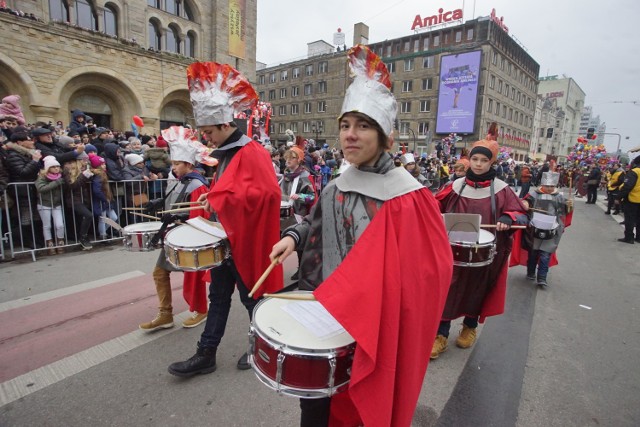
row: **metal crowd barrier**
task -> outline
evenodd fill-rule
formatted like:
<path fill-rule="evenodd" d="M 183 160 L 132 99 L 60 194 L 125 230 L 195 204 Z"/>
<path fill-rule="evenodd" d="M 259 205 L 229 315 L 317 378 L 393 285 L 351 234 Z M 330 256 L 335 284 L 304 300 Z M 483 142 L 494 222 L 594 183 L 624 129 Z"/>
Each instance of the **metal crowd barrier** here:
<path fill-rule="evenodd" d="M 13 259 L 22 254 L 30 254 L 34 262 L 37 254 L 47 253 L 50 248 L 45 245 L 43 226 L 37 207 L 43 196 L 37 193 L 34 182 L 26 183 L 9 183 L 2 195 L 0 207 L 0 256 L 1 260 Z M 161 198 L 167 185 L 167 179 L 160 179 L 153 181 L 134 180 L 126 181 L 109 181 L 113 197 L 111 204 L 118 218 L 117 222 L 123 227 L 136 223 L 149 221 L 149 219 L 135 215 L 123 207 L 142 207 L 133 205 L 134 195 L 146 194 L 149 200 Z M 80 235 L 78 235 L 81 220 L 73 209 L 73 205 L 77 203 L 72 192 L 65 184 L 52 191 L 60 193 L 64 227 L 64 246 L 57 245 L 55 225 L 52 220 L 51 229 L 55 248 L 69 248 L 80 245 Z M 119 232 L 106 225 L 106 237 L 102 239 L 98 232 L 99 216 L 94 215 L 88 234 L 89 239 L 93 244 L 120 240 L 121 236 Z M 91 185 L 87 183 L 88 201 L 83 197 L 79 200 L 89 211 L 94 212 L 93 198 Z"/>

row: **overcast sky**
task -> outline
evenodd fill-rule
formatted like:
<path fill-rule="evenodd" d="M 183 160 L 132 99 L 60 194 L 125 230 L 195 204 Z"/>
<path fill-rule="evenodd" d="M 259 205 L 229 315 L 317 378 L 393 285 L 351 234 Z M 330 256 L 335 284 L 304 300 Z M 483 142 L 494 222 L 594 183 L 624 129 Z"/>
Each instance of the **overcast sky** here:
<path fill-rule="evenodd" d="M 636 33 L 640 16 L 640 3 L 636 0 L 613 0 L 605 3 L 592 0 L 539 0 L 533 1 L 493 0 L 444 0 L 436 1 L 414 0 L 325 0 L 311 1 L 289 0 L 258 0 L 257 60 L 271 66 L 304 58 L 307 51 L 307 43 L 321 39 L 331 43 L 338 27 L 345 33 L 347 46 L 351 47 L 353 36 L 353 24 L 363 22 L 369 26 L 370 43 L 412 34 L 411 26 L 416 15 L 426 16 L 436 14 L 441 7 L 446 11 L 464 8 L 465 21 L 480 16 L 488 16 L 494 7 L 498 16 L 503 16 L 510 35 L 520 41 L 540 66 L 540 74 L 572 77 L 586 94 L 586 101 L 607 125 L 607 132 L 622 134 L 622 151 L 640 145 L 640 38 Z M 608 151 L 615 151 L 617 136 L 604 136 Z"/>

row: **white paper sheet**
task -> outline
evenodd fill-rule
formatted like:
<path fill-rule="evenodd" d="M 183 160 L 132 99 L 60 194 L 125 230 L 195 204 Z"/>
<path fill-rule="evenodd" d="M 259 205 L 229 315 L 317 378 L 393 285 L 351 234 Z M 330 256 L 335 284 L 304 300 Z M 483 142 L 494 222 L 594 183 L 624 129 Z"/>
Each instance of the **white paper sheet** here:
<path fill-rule="evenodd" d="M 302 301 L 283 305 L 282 309 L 290 315 L 318 338 L 323 339 L 334 337 L 346 331 L 329 312 L 317 301 Z"/>
<path fill-rule="evenodd" d="M 201 231 L 214 236 L 221 239 L 226 239 L 227 235 L 221 225 L 217 223 L 209 221 L 201 217 L 196 217 L 187 220 L 188 224 Z"/>

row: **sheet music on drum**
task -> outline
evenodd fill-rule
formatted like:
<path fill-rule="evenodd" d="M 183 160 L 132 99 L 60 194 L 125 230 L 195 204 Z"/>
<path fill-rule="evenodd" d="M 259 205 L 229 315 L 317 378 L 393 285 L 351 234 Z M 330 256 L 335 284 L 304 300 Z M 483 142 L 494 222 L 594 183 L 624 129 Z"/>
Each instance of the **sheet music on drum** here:
<path fill-rule="evenodd" d="M 283 305 L 281 308 L 316 336 L 321 339 L 327 339 L 338 335 L 346 331 L 329 312 L 317 301 L 303 301 Z"/>
<path fill-rule="evenodd" d="M 207 220 L 201 217 L 194 217 L 186 221 L 188 224 L 199 230 L 203 232 L 214 236 L 221 239 L 226 239 L 227 235 L 226 233 L 220 224 Z"/>

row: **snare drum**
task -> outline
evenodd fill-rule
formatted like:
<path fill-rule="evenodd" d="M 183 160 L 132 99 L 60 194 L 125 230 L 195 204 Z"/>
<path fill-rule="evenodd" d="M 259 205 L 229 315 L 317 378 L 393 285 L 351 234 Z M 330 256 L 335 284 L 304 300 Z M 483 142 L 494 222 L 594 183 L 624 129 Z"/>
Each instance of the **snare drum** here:
<path fill-rule="evenodd" d="M 156 249 L 156 247 L 151 245 L 151 241 L 155 236 L 162 226 L 162 222 L 158 221 L 151 222 L 145 222 L 133 224 L 124 227 L 122 232 L 124 237 L 123 239 L 124 247 L 129 251 L 151 251 Z"/>
<path fill-rule="evenodd" d="M 483 229 L 479 230 L 478 242 L 468 242 L 450 241 L 453 254 L 454 266 L 469 267 L 481 267 L 491 264 L 494 258 L 496 251 L 495 235 L 488 231 Z"/>
<path fill-rule="evenodd" d="M 183 271 L 197 271 L 206 270 L 218 266 L 226 259 L 230 256 L 230 250 L 227 239 L 221 239 L 212 235 L 185 224 L 177 227 L 167 233 L 164 240 L 164 248 L 167 261 L 176 268 Z"/>
<path fill-rule="evenodd" d="M 282 394 L 295 397 L 320 398 L 331 396 L 345 390 L 350 379 L 352 361 L 355 350 L 355 343 L 352 337 L 344 330 L 337 335 L 321 339 L 283 309 L 287 304 L 320 304 L 312 301 L 297 301 L 274 298 L 268 298 L 261 301 L 254 309 L 253 318 L 249 334 L 250 338 L 249 361 L 258 379 L 268 387 Z M 305 293 L 303 290 L 294 293 Z"/>
<path fill-rule="evenodd" d="M 280 213 L 280 217 L 281 219 L 290 218 L 293 214 L 293 207 L 291 203 L 286 201 L 281 201 Z"/>
<path fill-rule="evenodd" d="M 543 240 L 548 240 L 553 238 L 557 235 L 558 231 L 558 227 L 556 226 L 555 228 L 551 229 L 544 229 L 533 227 L 532 228 L 534 237 Z"/>

